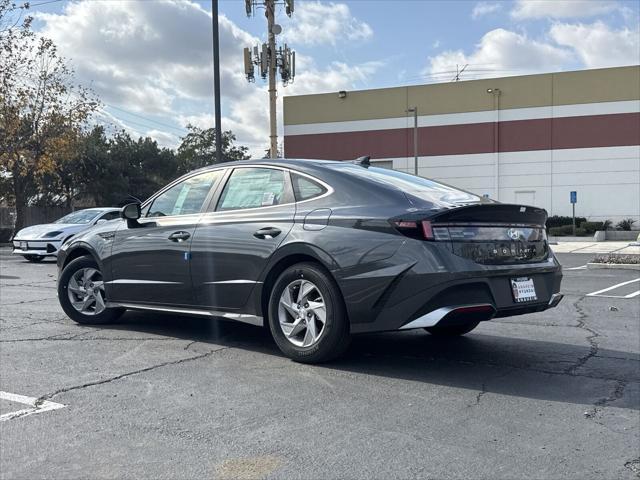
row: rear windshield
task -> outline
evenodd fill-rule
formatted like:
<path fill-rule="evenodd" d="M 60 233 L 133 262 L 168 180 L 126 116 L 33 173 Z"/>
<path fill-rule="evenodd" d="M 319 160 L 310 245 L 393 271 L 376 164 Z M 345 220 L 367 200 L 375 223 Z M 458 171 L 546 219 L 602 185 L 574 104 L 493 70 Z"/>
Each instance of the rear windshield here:
<path fill-rule="evenodd" d="M 361 166 L 350 164 L 341 164 L 334 167 L 347 170 L 350 175 L 354 175 L 373 182 L 396 188 L 415 197 L 428 201 L 437 203 L 441 202 L 448 203 L 468 203 L 481 202 L 482 198 L 472 193 L 424 178 L 393 170 L 371 166 L 367 168 Z"/>

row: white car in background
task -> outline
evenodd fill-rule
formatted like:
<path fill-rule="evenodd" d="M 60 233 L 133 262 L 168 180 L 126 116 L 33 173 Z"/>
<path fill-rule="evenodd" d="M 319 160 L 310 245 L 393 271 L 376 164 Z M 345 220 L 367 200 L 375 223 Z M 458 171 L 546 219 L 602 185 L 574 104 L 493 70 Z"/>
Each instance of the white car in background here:
<path fill-rule="evenodd" d="M 110 207 L 108 208 L 92 208 L 76 211 L 61 218 L 52 223 L 32 226 L 24 228 L 17 232 L 12 239 L 13 245 L 13 254 L 21 255 L 30 262 L 40 262 L 47 256 L 56 256 L 61 245 L 76 234 L 94 225 L 118 218 L 121 209 Z"/>

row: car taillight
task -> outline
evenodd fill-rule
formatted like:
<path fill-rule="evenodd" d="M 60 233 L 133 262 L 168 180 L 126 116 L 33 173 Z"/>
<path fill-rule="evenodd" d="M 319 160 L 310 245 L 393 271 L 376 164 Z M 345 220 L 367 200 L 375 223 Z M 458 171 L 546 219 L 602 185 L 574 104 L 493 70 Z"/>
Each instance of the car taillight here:
<path fill-rule="evenodd" d="M 406 220 L 393 220 L 392 223 L 396 229 L 405 235 L 414 238 L 425 240 L 434 240 L 434 236 L 431 222 L 427 220 L 420 221 Z"/>
<path fill-rule="evenodd" d="M 434 240 L 433 230 L 432 227 L 431 222 L 427 220 L 423 220 L 421 223 L 422 225 L 422 229 L 424 237 L 427 240 Z"/>

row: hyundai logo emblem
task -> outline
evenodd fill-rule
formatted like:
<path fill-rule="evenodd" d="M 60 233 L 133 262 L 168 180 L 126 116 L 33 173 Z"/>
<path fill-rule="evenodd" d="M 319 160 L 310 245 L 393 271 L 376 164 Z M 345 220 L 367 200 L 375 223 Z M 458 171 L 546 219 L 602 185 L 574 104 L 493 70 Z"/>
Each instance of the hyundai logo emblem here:
<path fill-rule="evenodd" d="M 517 240 L 521 238 L 523 236 L 523 232 L 520 230 L 512 228 L 511 228 L 506 231 L 509 238 L 513 240 Z"/>

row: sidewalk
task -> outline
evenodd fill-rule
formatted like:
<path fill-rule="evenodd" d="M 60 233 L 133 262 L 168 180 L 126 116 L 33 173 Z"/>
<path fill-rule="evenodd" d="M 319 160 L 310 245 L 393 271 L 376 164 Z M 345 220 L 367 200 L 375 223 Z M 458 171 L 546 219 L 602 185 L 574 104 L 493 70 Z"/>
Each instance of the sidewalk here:
<path fill-rule="evenodd" d="M 620 254 L 640 254 L 640 246 L 629 246 L 630 241 L 615 241 L 595 242 L 591 241 L 579 242 L 564 242 L 560 241 L 555 245 L 551 244 L 551 249 L 556 253 L 582 253 L 605 254 L 613 253 Z"/>

